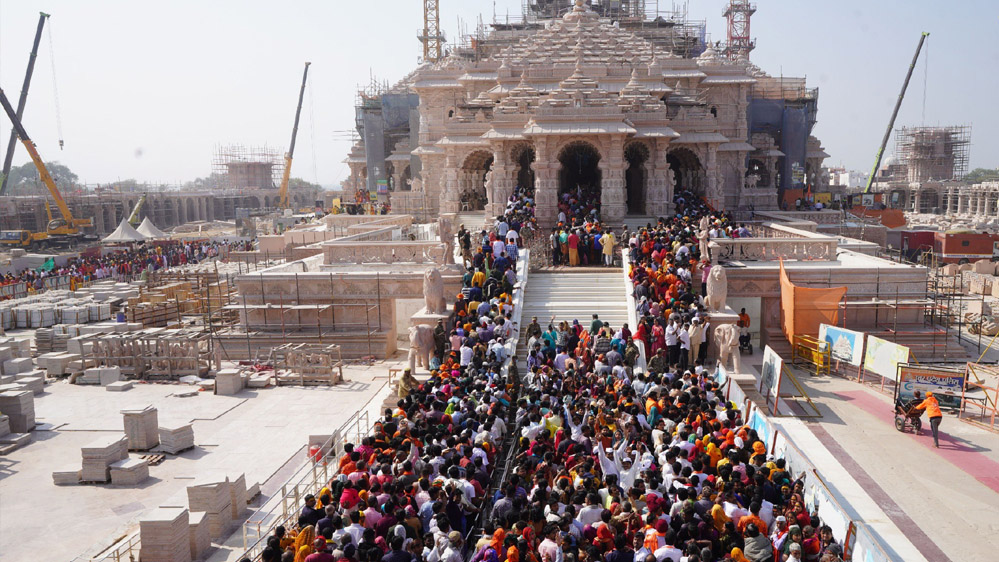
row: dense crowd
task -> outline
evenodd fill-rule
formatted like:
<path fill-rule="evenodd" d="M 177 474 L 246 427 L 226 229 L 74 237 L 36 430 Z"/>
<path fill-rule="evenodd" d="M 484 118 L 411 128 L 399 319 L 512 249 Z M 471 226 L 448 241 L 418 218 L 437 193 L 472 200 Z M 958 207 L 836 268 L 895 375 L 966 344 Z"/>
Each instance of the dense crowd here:
<path fill-rule="evenodd" d="M 504 376 L 505 342 L 512 334 L 511 314 L 517 240 L 497 231 L 474 235 L 462 228 L 458 235 L 468 271 L 450 314 L 453 330 L 439 324 L 430 378 L 421 382 L 406 372 L 399 387 L 399 403 L 379 420 L 372 435 L 347 449 L 338 462 L 338 475 L 315 497 L 309 497 L 293 531 L 280 528 L 268 540 L 264 562 L 641 562 L 762 562 L 839 561 L 842 550 L 829 529 L 804 507 L 803 482 L 790 473 L 783 459 L 775 458 L 702 363 L 709 320 L 700 302 L 706 262 L 696 241 L 702 218 L 718 233 L 741 235 L 729 215 L 712 211 L 687 193 L 677 196 L 677 216 L 639 230 L 628 242 L 641 322 L 633 334 L 627 326 L 610 326 L 595 314 L 589 324 L 553 318 L 545 330 L 535 317 L 527 327 L 527 370 L 519 376 Z M 514 203 L 496 223 L 523 224 L 515 215 L 533 206 L 523 201 Z M 652 354 L 646 371 L 637 367 L 640 340 Z M 481 525 L 481 537 L 467 545 L 465 539 Z M 501 451 L 507 434 L 513 436 L 512 451 Z"/>
<path fill-rule="evenodd" d="M 154 246 L 144 245 L 125 250 L 120 250 L 101 255 L 82 255 L 71 259 L 63 266 L 57 266 L 54 259 L 48 261 L 48 265 L 38 268 L 27 268 L 15 273 L 9 272 L 0 279 L 0 286 L 22 283 L 26 283 L 29 293 L 45 288 L 45 280 L 53 277 L 70 276 L 70 286 L 74 287 L 82 283 L 104 279 L 130 280 L 161 269 L 195 263 L 225 255 L 230 251 L 251 249 L 252 242 L 217 242 L 193 241 Z"/>
<path fill-rule="evenodd" d="M 574 191 L 563 192 L 560 196 L 558 206 L 558 219 L 549 236 L 548 242 L 551 256 L 551 265 L 556 266 L 564 265 L 573 266 L 603 265 L 608 266 L 613 265 L 618 242 L 613 230 L 600 223 L 598 195 L 593 189 L 580 186 Z"/>

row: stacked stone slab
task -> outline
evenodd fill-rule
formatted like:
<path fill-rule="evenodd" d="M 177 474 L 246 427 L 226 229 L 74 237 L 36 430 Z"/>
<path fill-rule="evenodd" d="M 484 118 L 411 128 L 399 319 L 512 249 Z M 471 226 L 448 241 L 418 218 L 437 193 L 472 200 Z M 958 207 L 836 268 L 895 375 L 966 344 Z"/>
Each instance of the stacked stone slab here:
<path fill-rule="evenodd" d="M 45 374 L 41 371 L 31 371 L 31 372 L 15 375 L 15 384 L 21 385 L 24 389 L 29 390 L 34 394 L 39 394 L 44 392 L 45 384 Z"/>
<path fill-rule="evenodd" d="M 114 366 L 112 367 L 93 367 L 85 369 L 82 376 L 75 380 L 77 384 L 98 384 L 105 386 L 122 380 L 122 375 L 120 367 Z"/>
<path fill-rule="evenodd" d="M 82 360 L 80 355 L 64 352 L 51 352 L 39 356 L 36 361 L 38 367 L 46 370 L 50 376 L 56 376 L 71 373 L 70 364 Z"/>
<path fill-rule="evenodd" d="M 151 449 L 159 444 L 158 417 L 157 409 L 150 405 L 140 407 L 121 410 L 124 418 L 124 429 L 128 439 L 128 450 L 144 451 Z"/>
<path fill-rule="evenodd" d="M 53 483 L 56 485 L 63 485 L 78 484 L 81 479 L 81 469 L 74 467 L 66 467 L 68 468 L 57 470 L 52 472 Z"/>
<path fill-rule="evenodd" d="M 244 386 L 244 377 L 239 369 L 222 369 L 217 372 L 215 379 L 215 395 L 232 395 L 236 394 L 242 390 Z"/>
<path fill-rule="evenodd" d="M 126 459 L 110 464 L 110 476 L 112 484 L 118 486 L 134 486 L 146 480 L 149 476 L 149 467 L 147 461 L 138 459 Z"/>
<path fill-rule="evenodd" d="M 192 559 L 203 559 L 205 555 L 211 548 L 211 536 L 206 512 L 199 512 L 195 511 L 190 513 L 189 523 L 190 535 L 190 551 Z"/>
<path fill-rule="evenodd" d="M 31 441 L 31 434 L 27 433 L 11 433 L 9 417 L 5 415 L 0 414 L 0 454 L 7 454 L 27 444 Z"/>
<path fill-rule="evenodd" d="M 193 428 L 191 424 L 176 426 L 160 426 L 159 429 L 160 450 L 173 454 L 176 454 L 194 446 L 194 435 Z"/>
<path fill-rule="evenodd" d="M 22 388 L 0 392 L 0 411 L 9 418 L 10 431 L 17 433 L 26 433 L 33 430 L 35 426 L 34 397 L 33 392 Z"/>
<path fill-rule="evenodd" d="M 110 466 L 114 463 L 128 458 L 127 446 L 129 438 L 123 434 L 114 434 L 102 437 L 81 449 L 83 462 L 81 480 L 87 482 L 108 482 L 110 478 Z"/>
<path fill-rule="evenodd" d="M 232 513 L 230 483 L 227 477 L 221 476 L 205 476 L 195 484 L 187 488 L 190 510 L 206 512 L 211 538 L 221 538 L 232 523 Z"/>
<path fill-rule="evenodd" d="M 144 516 L 140 521 L 140 553 L 139 558 L 144 562 L 192 562 L 190 543 L 190 523 L 188 510 L 181 508 L 157 508 Z"/>
<path fill-rule="evenodd" d="M 118 381 L 107 385 L 105 388 L 106 391 L 113 392 L 121 392 L 129 390 L 133 387 L 133 381 Z"/>
<path fill-rule="evenodd" d="M 11 358 L 3 360 L 3 374 L 8 376 L 20 374 L 32 371 L 34 368 L 33 359 L 25 357 L 26 358 Z"/>
<path fill-rule="evenodd" d="M 236 521 L 243 519 L 245 511 L 247 507 L 247 489 L 246 485 L 245 474 L 242 473 L 234 479 L 230 479 L 230 485 L 231 511 L 232 519 Z"/>

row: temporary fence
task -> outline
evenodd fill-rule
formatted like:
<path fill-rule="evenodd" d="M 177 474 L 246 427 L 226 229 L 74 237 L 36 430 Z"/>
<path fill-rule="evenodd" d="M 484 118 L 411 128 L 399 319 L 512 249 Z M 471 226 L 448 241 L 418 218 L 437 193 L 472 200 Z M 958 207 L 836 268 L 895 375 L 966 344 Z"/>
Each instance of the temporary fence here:
<path fill-rule="evenodd" d="M 967 367 L 967 375 L 962 394 L 959 418 L 994 431 L 998 431 L 999 411 L 999 368 L 995 366 L 968 362 Z M 978 413 L 968 412 L 969 406 L 978 407 Z M 987 384 L 985 380 L 993 380 L 993 384 Z M 981 395 L 976 391 L 982 391 Z M 974 395 L 968 393 L 973 391 Z"/>

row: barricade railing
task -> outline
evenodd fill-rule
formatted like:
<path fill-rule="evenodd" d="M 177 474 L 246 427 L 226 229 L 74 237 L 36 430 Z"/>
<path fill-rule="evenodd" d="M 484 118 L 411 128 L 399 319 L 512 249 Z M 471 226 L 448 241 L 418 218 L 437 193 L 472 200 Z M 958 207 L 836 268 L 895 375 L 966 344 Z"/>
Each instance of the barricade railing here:
<path fill-rule="evenodd" d="M 387 379 L 356 413 L 336 430 L 332 434 L 320 447 L 322 454 L 321 460 L 311 457 L 282 485 L 280 493 L 271 497 L 248 518 L 242 525 L 244 556 L 256 561 L 266 546 L 266 539 L 278 525 L 287 525 L 295 519 L 306 495 L 314 494 L 334 476 L 338 468 L 329 464 L 328 459 L 337 459 L 345 443 L 356 442 L 369 434 L 372 426 L 368 410 L 371 403 L 388 383 Z"/>
<path fill-rule="evenodd" d="M 298 512 L 304 504 L 304 496 L 314 494 L 336 474 L 338 466 L 328 464 L 327 459 L 337 459 L 345 443 L 358 442 L 370 433 L 372 425 L 367 413 L 368 406 L 389 381 L 385 381 L 372 398 L 321 446 L 320 451 L 325 451 L 322 462 L 308 461 L 282 486 L 280 495 L 275 495 L 249 517 L 242 527 L 244 552 L 242 556 L 254 561 L 259 560 L 269 536 L 278 525 L 289 526 L 296 521 Z M 515 334 L 507 344 L 508 356 L 502 368 L 504 374 L 515 368 L 517 344 L 519 340 L 519 321 L 522 314 L 524 289 L 526 285 L 530 251 L 522 250 L 518 266 L 520 290 L 515 292 L 513 317 Z M 481 527 L 483 509 L 465 536 L 466 541 Z M 491 488 L 486 491 L 486 499 L 493 493 Z M 508 463 L 513 459 L 508 455 Z"/>

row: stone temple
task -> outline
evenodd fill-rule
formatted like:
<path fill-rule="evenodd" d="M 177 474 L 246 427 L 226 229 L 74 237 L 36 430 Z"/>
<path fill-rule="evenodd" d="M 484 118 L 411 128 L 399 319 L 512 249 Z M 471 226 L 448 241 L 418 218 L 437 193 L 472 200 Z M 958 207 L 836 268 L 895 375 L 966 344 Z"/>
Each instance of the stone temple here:
<path fill-rule="evenodd" d="M 358 109 L 361 138 L 346 161 L 351 171 L 346 190 L 372 189 L 382 179 L 394 212 L 422 214 L 484 210 L 487 217 L 499 214 L 516 185 L 535 187 L 539 223 L 550 226 L 555 220 L 558 193 L 578 186 L 599 188 L 602 218 L 613 223 L 628 215 L 657 216 L 670 212 L 674 188 L 692 189 L 717 208 L 776 210 L 782 199 L 818 177 L 825 151 L 810 133 L 816 118 L 817 90 L 807 88 L 803 78 L 773 77 L 751 63 L 744 53 L 722 53 L 702 37 L 687 35 L 660 19 L 635 25 L 604 18 L 579 0 L 564 16 L 529 25 L 499 26 L 475 42 L 474 49 L 456 49 L 436 63 L 425 63 L 389 90 L 369 96 Z M 412 115 L 399 117 L 399 106 L 409 104 Z M 394 114 L 397 127 L 387 124 Z M 379 111 L 378 120 L 366 119 Z"/>

